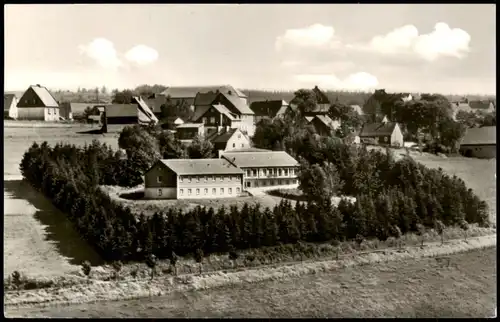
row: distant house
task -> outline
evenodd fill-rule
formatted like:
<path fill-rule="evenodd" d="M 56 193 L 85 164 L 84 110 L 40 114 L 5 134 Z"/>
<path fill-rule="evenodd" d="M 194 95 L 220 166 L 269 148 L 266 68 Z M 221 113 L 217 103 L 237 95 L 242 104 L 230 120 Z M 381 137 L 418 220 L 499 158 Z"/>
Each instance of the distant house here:
<path fill-rule="evenodd" d="M 17 119 L 18 117 L 18 110 L 17 106 L 18 100 L 15 94 L 4 94 L 4 119 L 8 118 L 13 119 Z"/>
<path fill-rule="evenodd" d="M 383 145 L 404 147 L 403 135 L 400 126 L 395 122 L 381 122 L 379 123 L 373 123 L 365 124 L 360 131 L 359 136 L 361 143 L 368 144 Z"/>
<path fill-rule="evenodd" d="M 321 115 L 311 116 L 306 116 L 305 118 L 308 122 L 310 124 L 313 126 L 317 134 L 324 136 L 327 135 L 331 135 L 333 131 L 337 130 L 340 126 L 340 121 L 336 120 L 335 121 L 331 119 L 328 115 L 323 115 L 319 114 Z"/>
<path fill-rule="evenodd" d="M 175 119 L 173 123 L 175 123 L 173 124 L 177 126 L 185 123 L 184 122 L 181 118 L 180 118 L 179 117 Z"/>
<path fill-rule="evenodd" d="M 158 119 L 156 117 L 143 100 L 139 97 L 133 97 L 133 103 L 129 104 L 113 104 L 105 106 L 105 110 L 106 120 L 107 124 L 145 124 L 158 123 Z"/>
<path fill-rule="evenodd" d="M 320 90 L 318 86 L 315 86 L 312 90 L 313 95 L 315 95 L 317 102 L 316 106 L 311 110 L 306 112 L 301 113 L 305 116 L 326 115 L 329 111 L 329 110 L 331 103 L 328 98 L 324 92 Z M 294 97 L 295 98 L 290 101 L 290 105 L 292 108 L 292 110 L 296 110 L 297 108 L 296 98 Z"/>
<path fill-rule="evenodd" d="M 461 141 L 460 148 L 460 153 L 468 157 L 485 158 L 496 158 L 496 126 L 486 126 L 488 127 L 474 128 L 468 128 L 464 136 Z"/>
<path fill-rule="evenodd" d="M 59 121 L 59 104 L 48 90 L 48 89 L 38 84 L 29 87 L 24 93 L 17 104 L 18 110 L 18 119 L 27 120 Z"/>
<path fill-rule="evenodd" d="M 244 152 L 234 151 L 223 152 L 221 157 L 227 160 L 244 171 L 244 185 L 245 189 L 259 187 L 273 188 L 282 187 L 284 188 L 297 187 L 298 183 L 297 174 L 298 162 L 290 155 L 283 151 Z"/>
<path fill-rule="evenodd" d="M 273 119 L 278 117 L 282 117 L 290 110 L 290 106 L 286 101 L 282 100 L 268 100 L 264 101 L 256 101 L 250 104 L 250 108 L 254 113 L 254 121 L 256 125 L 260 120 L 265 119 Z"/>
<path fill-rule="evenodd" d="M 483 101 L 478 100 L 476 101 L 469 101 L 469 104 L 472 110 L 488 113 L 495 111 L 495 106 L 493 102 L 488 100 L 481 100 Z"/>
<path fill-rule="evenodd" d="M 224 159 L 169 159 L 167 160 L 160 160 L 153 165 L 145 174 L 145 197 L 148 199 L 190 199 L 223 198 L 236 197 L 242 193 L 243 175 L 242 170 Z"/>
<path fill-rule="evenodd" d="M 166 97 L 170 97 L 172 101 L 177 102 L 184 101 L 190 105 L 194 105 L 194 101 L 198 93 L 214 92 L 218 91 L 227 95 L 239 98 L 241 100 L 246 104 L 248 104 L 248 97 L 244 93 L 230 85 L 214 85 L 210 86 L 191 86 L 187 87 L 183 86 L 173 86 L 169 87 L 160 94 Z"/>
<path fill-rule="evenodd" d="M 176 127 L 176 136 L 181 142 L 185 143 L 189 143 L 197 136 L 204 136 L 204 125 L 201 123 L 184 123 Z"/>
<path fill-rule="evenodd" d="M 215 150 L 221 152 L 228 151 L 238 149 L 243 149 L 250 148 L 250 140 L 246 134 L 239 129 L 232 129 L 228 127 L 218 132 L 211 135 L 207 138 L 213 145 Z"/>
<path fill-rule="evenodd" d="M 232 128 L 238 128 L 250 136 L 255 132 L 254 113 L 243 100 L 236 96 L 215 91 L 217 92 L 198 93 L 194 102 L 195 110 L 191 121 L 198 123 L 204 123 L 206 132 L 205 135 L 209 135 L 220 130 L 223 127 L 228 126 Z"/>

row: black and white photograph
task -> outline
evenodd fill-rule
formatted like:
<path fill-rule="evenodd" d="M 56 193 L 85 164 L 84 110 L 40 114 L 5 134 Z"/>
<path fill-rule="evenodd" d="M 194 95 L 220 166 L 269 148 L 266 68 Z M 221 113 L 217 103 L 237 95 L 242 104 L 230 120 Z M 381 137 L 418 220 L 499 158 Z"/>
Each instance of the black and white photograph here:
<path fill-rule="evenodd" d="M 39 4 L 4 4 L 4 187 L 3 246 L 4 316 L 14 318 L 495 318 L 497 313 L 496 222 L 496 4 L 180 4 Z"/>

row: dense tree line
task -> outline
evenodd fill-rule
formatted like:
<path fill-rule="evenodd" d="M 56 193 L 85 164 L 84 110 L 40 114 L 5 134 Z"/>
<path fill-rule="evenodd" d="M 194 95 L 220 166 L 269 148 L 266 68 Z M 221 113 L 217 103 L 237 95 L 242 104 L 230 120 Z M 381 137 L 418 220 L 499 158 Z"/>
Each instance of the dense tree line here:
<path fill-rule="evenodd" d="M 357 201 L 353 204 L 343 199 L 336 208 L 328 198 L 316 198 L 306 203 L 298 203 L 294 206 L 288 201 L 283 201 L 272 209 L 245 205 L 240 209 L 235 207 L 215 209 L 198 207 L 188 212 L 171 208 L 150 217 L 134 214 L 128 209 L 112 201 L 108 195 L 99 189 L 99 184 L 118 184 L 122 175 L 119 171 L 134 171 L 134 166 L 127 167 L 128 161 L 105 145 L 95 142 L 80 149 L 74 146 L 59 144 L 52 148 L 45 142 L 40 145 L 34 143 L 24 155 L 20 168 L 25 179 L 42 192 L 60 209 L 66 212 L 82 236 L 90 242 L 106 260 L 142 260 L 153 253 L 159 258 L 169 258 L 174 253 L 185 255 L 201 251 L 205 254 L 303 241 L 314 242 L 376 237 L 382 239 L 418 229 L 418 225 L 433 226 L 438 219 L 447 225 L 469 223 L 488 224 L 488 214 L 486 204 L 466 188 L 463 181 L 455 177 L 451 178 L 439 170 L 430 170 L 409 159 L 395 162 L 391 156 L 362 149 L 354 153 L 347 145 L 331 143 L 324 145 L 324 150 L 316 150 L 302 157 L 309 162 L 314 176 L 321 176 L 328 172 L 338 171 L 338 178 L 325 180 L 324 187 L 334 187 L 341 179 L 345 185 L 339 185 L 336 189 L 356 195 Z M 327 172 L 321 170 L 326 166 Z"/>

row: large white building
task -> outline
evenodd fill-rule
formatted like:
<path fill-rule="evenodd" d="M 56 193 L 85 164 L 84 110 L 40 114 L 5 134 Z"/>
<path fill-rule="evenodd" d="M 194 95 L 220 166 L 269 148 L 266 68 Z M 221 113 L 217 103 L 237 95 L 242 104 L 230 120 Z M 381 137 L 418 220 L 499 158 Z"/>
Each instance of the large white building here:
<path fill-rule="evenodd" d="M 38 84 L 37 85 L 33 85 L 28 88 L 19 100 L 17 105 L 18 109 L 18 119 L 27 120 L 59 121 L 59 104 L 48 90 L 48 89 Z"/>

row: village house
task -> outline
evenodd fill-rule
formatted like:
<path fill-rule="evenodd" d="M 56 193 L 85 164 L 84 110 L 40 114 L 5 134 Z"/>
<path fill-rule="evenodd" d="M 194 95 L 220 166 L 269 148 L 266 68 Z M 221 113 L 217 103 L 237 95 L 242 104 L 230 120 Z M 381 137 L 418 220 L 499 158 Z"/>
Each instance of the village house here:
<path fill-rule="evenodd" d="M 496 158 L 496 126 L 486 126 L 479 128 L 469 128 L 462 139 L 460 145 L 460 153 L 467 157 L 486 158 Z"/>
<path fill-rule="evenodd" d="M 227 160 L 244 171 L 244 189 L 261 187 L 266 189 L 283 188 L 296 188 L 298 185 L 297 173 L 298 167 L 298 162 L 294 158 L 284 151 L 273 151 L 248 152 L 242 151 L 232 151 L 224 152 L 221 157 Z"/>
<path fill-rule="evenodd" d="M 239 196 L 242 192 L 243 176 L 243 171 L 224 159 L 169 159 L 167 160 L 160 160 L 153 165 L 145 174 L 145 198 L 150 199 L 187 199 L 226 198 Z"/>
<path fill-rule="evenodd" d="M 183 123 L 176 127 L 175 132 L 176 138 L 180 140 L 181 142 L 186 144 L 190 144 L 195 137 L 197 136 L 201 137 L 204 136 L 204 125 L 201 123 Z"/>
<path fill-rule="evenodd" d="M 277 118 L 284 117 L 286 113 L 290 112 L 290 107 L 288 103 L 283 100 L 268 100 L 264 101 L 255 101 L 250 104 L 250 108 L 254 113 L 254 121 L 256 125 L 263 119 L 269 119 L 271 120 Z"/>
<path fill-rule="evenodd" d="M 48 89 L 38 84 L 29 87 L 24 93 L 17 104 L 18 110 L 18 119 L 27 120 L 59 121 L 59 104 L 48 90 Z"/>
<path fill-rule="evenodd" d="M 494 111 L 495 111 L 495 106 L 493 102 L 489 100 L 478 100 L 476 101 L 469 101 L 469 104 L 472 110 L 485 113 L 490 113 Z"/>
<path fill-rule="evenodd" d="M 18 117 L 18 110 L 17 106 L 18 100 L 15 94 L 4 94 L 4 119 L 10 118 L 11 119 L 17 119 Z"/>
<path fill-rule="evenodd" d="M 385 116 L 383 121 L 379 123 L 369 123 L 364 125 L 360 131 L 359 136 L 361 143 L 368 144 L 380 145 L 395 146 L 403 147 L 404 145 L 403 134 L 400 127 L 398 123 L 394 122 L 389 122 Z"/>
<path fill-rule="evenodd" d="M 335 131 L 339 128 L 341 124 L 339 120 L 333 120 L 327 115 L 323 115 L 319 114 L 314 116 L 306 116 L 305 118 L 309 124 L 313 126 L 317 134 L 323 136 L 327 136 L 332 135 L 334 131 Z"/>
<path fill-rule="evenodd" d="M 244 149 L 249 148 L 251 144 L 249 137 L 238 128 L 234 129 L 227 127 L 218 132 L 214 133 L 206 138 L 214 145 L 214 150 L 219 153 L 219 157 L 222 152 L 238 149 Z"/>
<path fill-rule="evenodd" d="M 129 104 L 115 104 L 105 105 L 105 115 L 107 124 L 145 124 L 158 123 L 158 119 L 156 117 L 143 100 L 139 97 L 133 97 L 133 103 Z"/>
<path fill-rule="evenodd" d="M 205 124 L 206 136 L 210 135 L 224 127 L 228 126 L 232 128 L 238 128 L 252 137 L 255 131 L 254 116 L 254 112 L 249 108 L 245 102 L 238 97 L 221 92 L 215 91 L 216 92 L 198 93 L 194 102 L 195 110 L 192 118 L 192 122 Z"/>
<path fill-rule="evenodd" d="M 160 94 L 164 97 L 169 97 L 174 102 L 178 102 L 185 101 L 189 106 L 193 105 L 196 97 L 198 93 L 214 92 L 218 91 L 225 94 L 238 98 L 244 102 L 244 104 L 248 104 L 248 97 L 244 93 L 230 85 L 214 85 L 210 86 L 191 86 L 187 87 L 183 86 L 173 86 L 169 87 Z"/>

